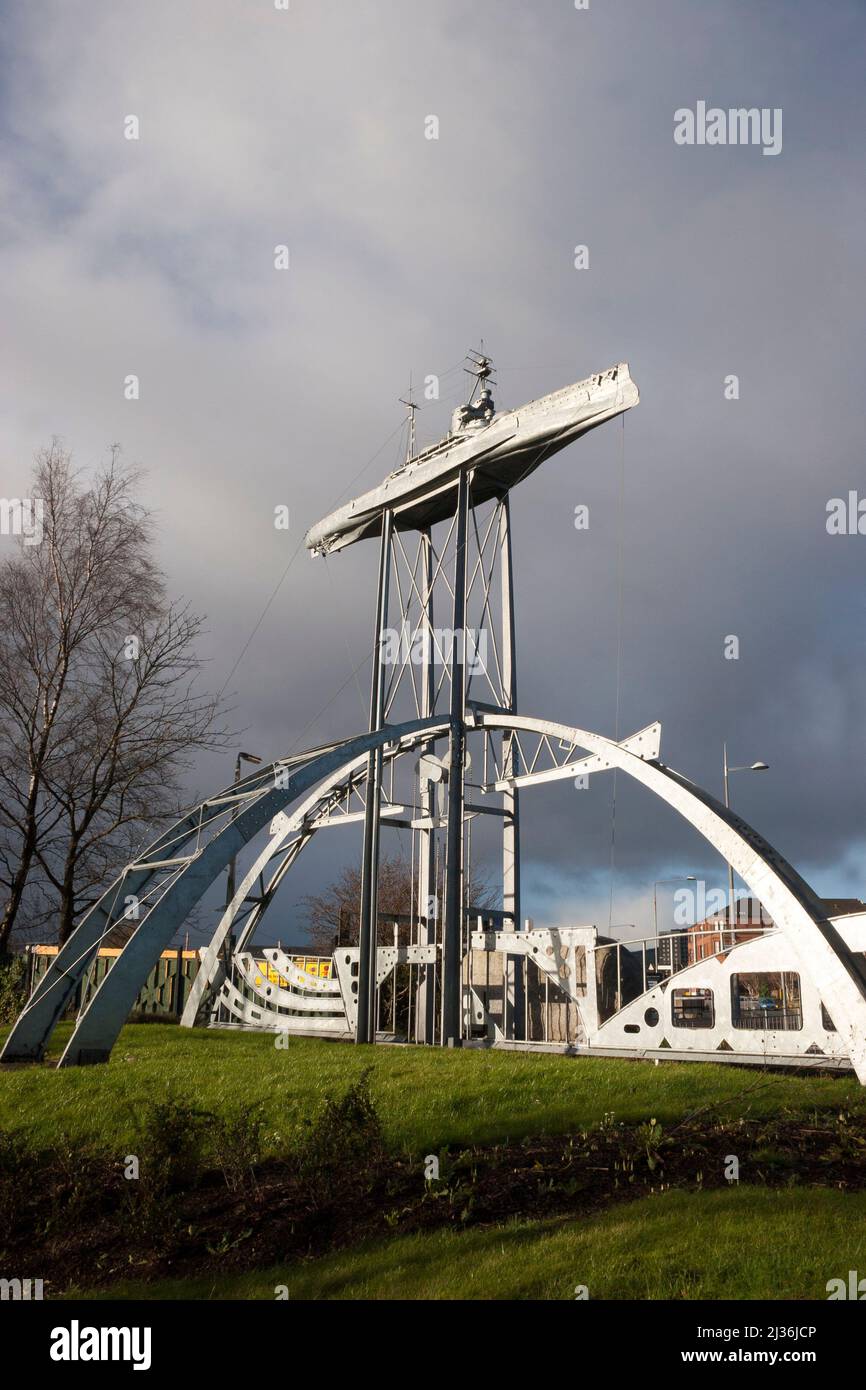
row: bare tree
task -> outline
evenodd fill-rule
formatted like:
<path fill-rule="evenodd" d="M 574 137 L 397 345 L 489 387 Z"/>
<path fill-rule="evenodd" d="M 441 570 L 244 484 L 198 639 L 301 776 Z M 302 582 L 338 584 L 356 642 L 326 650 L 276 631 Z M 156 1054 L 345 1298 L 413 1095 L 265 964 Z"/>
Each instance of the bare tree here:
<path fill-rule="evenodd" d="M 118 449 L 88 486 L 72 468 L 69 454 L 56 442 L 38 456 L 33 481 L 34 496 L 43 500 L 42 540 L 39 544 L 23 545 L 0 569 L 0 878 L 5 895 L 0 928 L 0 951 L 6 948 L 12 932 L 54 918 L 61 942 L 143 835 L 176 809 L 180 775 L 192 750 L 224 746 L 217 699 L 197 690 L 202 665 L 194 650 L 203 622 L 185 607 L 167 600 L 164 579 L 152 557 L 152 519 L 134 497 L 138 475 L 121 467 Z"/>
<path fill-rule="evenodd" d="M 308 895 L 301 902 L 311 947 L 322 954 L 331 954 L 338 939 L 341 944 L 357 944 L 358 939 L 361 880 L 360 867 L 348 864 L 322 894 Z M 381 855 L 378 878 L 378 905 L 379 921 L 377 935 L 380 944 L 393 944 L 393 922 L 413 917 L 413 890 L 417 891 L 417 883 L 413 882 L 412 865 L 405 857 Z M 469 878 L 468 897 L 474 907 L 491 906 L 494 896 L 488 881 L 474 869 Z"/>

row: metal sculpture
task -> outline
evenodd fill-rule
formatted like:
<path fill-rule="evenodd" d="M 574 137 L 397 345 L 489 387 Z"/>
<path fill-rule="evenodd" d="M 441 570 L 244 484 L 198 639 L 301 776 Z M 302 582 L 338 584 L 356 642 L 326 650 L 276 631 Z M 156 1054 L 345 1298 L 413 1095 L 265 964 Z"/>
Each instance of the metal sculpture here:
<path fill-rule="evenodd" d="M 524 788 L 619 768 L 662 799 L 703 835 L 767 908 L 784 951 L 764 942 L 761 951 L 806 975 L 834 1025 L 816 1043 L 793 1051 L 846 1058 L 866 1085 L 866 971 L 860 945 L 776 851 L 738 816 L 660 761 L 660 724 L 618 742 L 581 729 L 520 715 L 517 708 L 510 491 L 547 458 L 591 429 L 631 409 L 640 397 L 624 363 L 515 411 L 495 412 L 490 358 L 474 353 L 468 367 L 475 383 L 444 441 L 415 454 L 415 402 L 410 398 L 407 461 L 372 491 L 332 513 L 307 533 L 313 553 L 330 553 L 372 536 L 380 539 L 368 732 L 261 768 L 190 811 L 129 866 L 89 912 L 43 976 L 5 1043 L 3 1060 L 37 1059 L 108 931 L 122 920 L 134 926 L 129 942 L 79 1017 L 60 1066 L 106 1060 L 144 979 L 195 904 L 240 852 L 268 828 L 269 834 L 237 886 L 206 949 L 181 1022 L 227 1017 L 240 1026 L 375 1042 L 380 991 L 397 970 L 409 971 L 411 994 L 407 1038 L 455 1047 L 481 1036 L 490 1044 L 520 1046 L 529 1042 L 528 970 L 539 971 L 578 1011 L 580 1047 L 651 1055 L 665 1046 L 673 1057 L 666 993 L 676 973 L 648 978 L 646 946 L 639 997 L 625 999 L 619 974 L 613 1017 L 599 1008 L 596 967 L 607 949 L 593 928 L 523 929 L 520 899 L 520 797 Z M 324 973 L 312 975 L 277 947 L 253 952 L 254 937 L 286 876 L 314 835 L 350 824 L 363 824 L 359 940 L 336 950 Z M 379 942 L 379 848 L 383 826 L 412 834 L 412 900 L 406 941 Z M 500 827 L 500 906 L 480 908 L 471 901 L 471 828 L 486 822 Z M 497 1018 L 471 972 L 476 954 L 502 958 L 501 1008 Z M 757 946 L 733 941 L 715 957 L 758 958 Z M 749 1049 L 712 1034 L 717 1048 L 749 1058 Z"/>

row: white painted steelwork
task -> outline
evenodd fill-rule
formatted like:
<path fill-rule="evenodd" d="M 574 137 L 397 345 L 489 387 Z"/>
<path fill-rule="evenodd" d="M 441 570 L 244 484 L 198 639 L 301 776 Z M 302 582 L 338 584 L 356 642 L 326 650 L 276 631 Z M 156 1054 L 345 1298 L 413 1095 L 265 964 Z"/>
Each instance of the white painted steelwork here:
<path fill-rule="evenodd" d="M 815 893 L 767 842 L 723 804 L 660 762 L 660 724 L 652 724 L 622 741 L 517 713 L 509 490 L 551 454 L 639 402 L 626 363 L 516 410 L 496 415 L 487 383 L 493 366 L 481 353 L 471 368 L 482 394 L 457 411 L 451 435 L 398 468 L 382 485 L 329 515 L 307 534 L 313 552 L 334 551 L 369 536 L 380 536 L 369 732 L 265 767 L 194 808 L 123 871 L 63 946 L 16 1022 L 1 1056 L 7 1060 L 39 1059 L 69 999 L 84 977 L 104 936 L 125 919 L 125 905 L 133 895 L 142 907 L 134 932 L 79 1018 L 60 1065 L 106 1060 L 130 1008 L 156 959 L 216 877 L 269 826 L 270 835 L 233 895 L 206 950 L 182 1020 L 187 1026 L 221 1008 L 239 1026 L 375 1041 L 378 991 L 398 967 L 415 971 L 414 1038 L 459 1044 L 486 1028 L 488 1044 L 531 1046 L 526 980 L 532 967 L 577 1010 L 576 1047 L 611 1055 L 756 1059 L 756 1040 L 731 1014 L 730 989 L 736 961 L 758 972 L 798 972 L 804 1027 L 759 1040 L 765 1059 L 849 1062 L 866 1085 L 866 926 L 829 920 Z M 594 925 L 547 931 L 520 930 L 519 803 L 525 789 L 570 777 L 598 775 L 615 768 L 635 779 L 690 823 L 740 876 L 777 926 L 771 937 L 745 942 L 661 980 L 648 981 L 644 951 L 642 990 L 626 1003 L 620 984 L 612 1011 L 595 967 L 613 950 L 620 965 L 627 943 L 601 943 Z M 274 894 L 317 831 L 364 821 L 360 946 L 339 947 L 328 980 L 315 980 L 272 951 L 277 982 L 258 973 L 251 945 Z M 378 843 L 382 821 L 417 834 L 409 945 L 377 943 Z M 496 815 L 502 826 L 502 906 L 488 913 L 494 928 L 468 933 L 469 841 L 473 820 Z M 464 657 L 438 648 L 433 609 L 465 638 L 473 602 L 490 634 L 491 650 L 480 668 L 481 700 Z M 389 670 L 384 652 L 392 602 L 412 636 L 424 638 L 420 669 L 404 656 Z M 712 1025 L 677 1028 L 670 1001 L 679 990 L 713 990 Z M 478 953 L 503 957 L 500 1020 L 490 1014 L 489 993 L 471 974 Z M 393 767 L 408 755 L 416 769 L 416 801 L 394 794 Z M 397 695 L 412 702 L 407 720 L 396 717 Z M 448 530 L 441 545 L 430 531 L 440 521 Z M 419 531 L 414 558 L 403 536 Z M 488 502 L 492 515 L 479 523 L 479 508 Z M 473 795 L 463 794 L 471 766 Z"/>
<path fill-rule="evenodd" d="M 639 404 L 639 393 L 625 362 L 517 408 L 459 426 L 457 431 L 409 460 L 376 487 L 326 516 L 308 531 L 305 544 L 315 554 L 333 553 L 359 540 L 380 535 L 384 513 L 392 510 L 396 530 L 421 530 L 454 515 L 453 489 L 460 471 L 473 470 L 473 506 L 499 496 L 533 472 L 540 463 L 596 427 Z"/>

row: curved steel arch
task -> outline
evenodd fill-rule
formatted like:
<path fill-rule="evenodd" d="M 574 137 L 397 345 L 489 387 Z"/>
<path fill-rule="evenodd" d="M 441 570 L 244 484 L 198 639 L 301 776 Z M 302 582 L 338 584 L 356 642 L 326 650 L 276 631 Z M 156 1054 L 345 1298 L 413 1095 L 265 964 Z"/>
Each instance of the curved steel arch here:
<path fill-rule="evenodd" d="M 222 952 L 255 883 L 263 874 L 269 862 L 283 853 L 283 859 L 263 892 L 258 896 L 238 936 L 235 950 L 240 953 L 249 945 L 281 883 L 321 824 L 316 824 L 323 812 L 346 788 L 358 773 L 360 781 L 365 781 L 368 761 L 365 753 L 327 778 L 279 825 L 275 825 L 271 839 L 247 872 L 221 917 L 210 942 L 202 954 L 200 967 L 190 992 L 180 1021 L 182 1026 L 191 1027 L 195 1025 L 207 995 L 216 989 L 222 972 Z M 654 724 L 624 740 L 620 746 L 641 751 L 643 757 L 652 756 L 657 751 L 661 725 Z M 541 774 L 523 774 L 515 779 L 520 785 L 542 780 Z M 424 730 L 411 740 L 410 748 L 430 740 L 430 730 Z M 555 776 L 571 776 L 577 768 L 556 769 Z M 537 721 L 528 720 L 523 726 L 534 731 Z M 295 833 L 299 837 L 286 848 L 286 841 Z M 390 757 L 402 752 L 395 743 Z M 481 731 L 470 721 L 469 731 Z M 544 778 L 552 777 L 549 771 Z"/>
<path fill-rule="evenodd" d="M 584 772 L 619 769 L 635 778 L 679 813 L 730 863 L 786 936 L 806 972 L 810 973 L 835 1020 L 859 1079 L 866 1085 L 866 970 L 827 917 L 816 894 L 789 863 L 752 827 L 705 791 L 653 757 L 653 744 L 657 750 L 658 725 L 619 743 L 586 730 L 526 716 L 480 712 L 468 726 L 477 730 L 526 732 L 559 740 L 585 750 L 590 757 L 557 769 L 523 773 L 515 780 L 522 787 Z M 227 935 L 244 895 L 241 891 L 220 925 L 217 951 Z M 336 786 L 336 778 L 320 786 L 304 805 L 312 806 Z M 272 846 L 248 874 L 249 887 L 270 853 L 278 852 L 279 846 Z M 286 860 L 275 875 L 274 891 L 294 861 Z M 297 829 L 302 818 L 299 810 L 292 820 Z M 202 971 L 202 989 L 208 981 Z"/>
<path fill-rule="evenodd" d="M 613 740 L 559 723 L 506 714 L 484 715 L 477 720 L 482 727 L 523 730 L 571 742 L 592 755 L 586 762 L 586 771 L 616 767 L 635 778 L 679 813 L 728 861 L 763 905 L 788 940 L 804 971 L 810 974 L 833 1018 L 860 1083 L 866 1085 L 866 969 L 828 918 L 817 895 L 788 862 L 744 820 L 686 778 L 655 759 L 644 759 Z M 520 779 L 521 787 L 533 780 L 531 774 Z M 561 775 L 573 775 L 573 768 Z"/>
<path fill-rule="evenodd" d="M 826 916 L 814 891 L 760 834 L 709 794 L 653 757 L 632 751 L 635 739 L 621 743 L 566 724 L 498 712 L 478 713 L 467 721 L 468 731 L 522 731 L 560 740 L 588 752 L 582 763 L 519 777 L 520 786 L 586 771 L 619 769 L 636 779 L 678 812 L 728 861 L 775 920 L 829 1007 L 859 1080 L 866 1085 L 866 970 Z M 79 1020 L 60 1065 L 106 1059 L 143 982 L 182 921 L 229 859 L 287 804 L 316 786 L 284 829 L 300 829 L 306 811 L 320 803 L 374 748 L 400 744 L 404 752 L 448 726 L 442 719 L 430 718 L 393 726 L 300 757 L 282 787 L 269 786 L 281 762 L 201 806 L 178 823 L 188 841 L 203 810 L 231 800 L 243 808 L 221 828 L 208 845 L 186 858 L 154 907 L 147 913 Z M 129 867 L 80 924 L 16 1023 L 3 1054 L 3 1058 L 40 1056 L 48 1035 L 95 951 L 121 889 L 158 869 L 152 856 L 174 841 L 169 831 L 148 851 L 151 857 Z M 245 879 L 217 930 L 224 937 L 261 865 L 276 852 L 271 843 Z"/>
<path fill-rule="evenodd" d="M 245 924 L 236 949 L 241 950 L 249 943 L 280 884 L 318 828 L 311 816 L 328 806 L 357 773 L 365 771 L 369 758 L 365 751 L 328 776 L 284 820 L 248 870 L 222 916 L 207 947 L 202 954 L 199 970 L 191 988 L 181 1019 L 181 1026 L 193 1027 L 209 991 L 214 989 L 221 970 L 221 952 L 239 913 L 258 879 L 270 861 L 282 852 L 288 838 L 297 834 L 298 838 L 287 850 L 266 891 L 256 903 Z M 429 727 L 420 731 L 413 743 L 430 739 Z M 437 723 L 445 729 L 441 720 Z"/>
<path fill-rule="evenodd" d="M 58 1065 L 65 1066 L 106 1060 L 143 983 L 185 918 L 230 860 L 278 813 L 317 782 L 377 748 L 447 728 L 443 719 L 431 717 L 388 727 L 277 762 L 200 804 L 156 840 L 139 860 L 126 867 L 65 943 L 17 1020 L 0 1055 L 0 1060 L 39 1060 L 62 1013 L 88 969 L 106 932 L 128 916 L 118 903 L 130 896 L 142 899 L 154 888 L 161 895 L 145 914 L 81 1016 Z M 219 827 L 205 846 L 201 844 L 202 831 L 213 823 Z M 185 850 L 194 842 L 191 852 L 164 858 L 165 850 Z"/>

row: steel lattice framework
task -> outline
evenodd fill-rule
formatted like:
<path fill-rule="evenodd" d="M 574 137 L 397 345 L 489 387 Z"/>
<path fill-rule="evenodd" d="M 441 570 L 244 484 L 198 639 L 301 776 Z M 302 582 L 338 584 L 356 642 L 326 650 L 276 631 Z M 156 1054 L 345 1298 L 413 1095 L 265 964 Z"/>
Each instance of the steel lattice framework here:
<path fill-rule="evenodd" d="M 123 871 L 80 923 L 38 984 L 7 1039 L 2 1060 L 37 1060 L 108 933 L 121 922 L 134 928 L 120 956 L 80 1014 L 60 1066 L 106 1061 L 142 985 L 190 912 L 242 851 L 249 850 L 249 864 L 204 953 L 182 1022 L 188 1026 L 221 1012 L 241 1025 L 374 1042 L 379 991 L 398 967 L 410 969 L 410 1038 L 419 1042 L 459 1045 L 473 1024 L 491 1022 L 464 966 L 473 951 L 498 952 L 504 957 L 501 1037 L 520 1042 L 527 961 L 551 974 L 583 1014 L 585 1036 L 598 1040 L 601 1026 L 575 985 L 575 954 L 588 928 L 541 932 L 522 929 L 520 897 L 520 798 L 525 788 L 618 770 L 637 781 L 692 825 L 738 874 L 769 913 L 801 968 L 815 982 L 860 1081 L 866 1084 L 866 970 L 809 886 L 757 832 L 718 801 L 660 761 L 661 726 L 656 722 L 619 742 L 580 728 L 521 715 L 517 703 L 510 489 L 550 452 L 635 403 L 638 396 L 623 365 L 527 407 L 524 420 L 543 422 L 523 437 L 519 411 L 498 421 L 488 389 L 489 360 L 478 358 L 473 373 L 485 388 L 477 407 L 464 406 L 455 435 L 408 462 L 375 491 L 313 529 L 322 550 L 374 533 L 380 538 L 368 731 L 264 766 L 190 810 Z M 304 849 L 317 834 L 353 824 L 363 828 L 358 942 L 337 948 L 327 974 L 313 977 L 278 947 L 251 951 L 271 903 Z M 382 827 L 412 834 L 412 896 L 405 942 L 379 940 L 379 852 Z M 483 929 L 472 932 L 470 843 L 473 823 L 498 826 L 501 872 L 498 907 L 484 909 Z M 662 1044 L 661 1023 L 648 1026 L 647 1046 Z"/>

